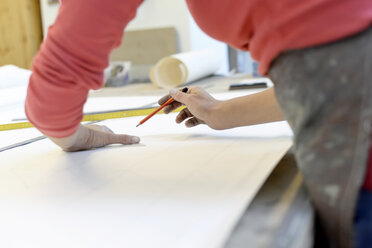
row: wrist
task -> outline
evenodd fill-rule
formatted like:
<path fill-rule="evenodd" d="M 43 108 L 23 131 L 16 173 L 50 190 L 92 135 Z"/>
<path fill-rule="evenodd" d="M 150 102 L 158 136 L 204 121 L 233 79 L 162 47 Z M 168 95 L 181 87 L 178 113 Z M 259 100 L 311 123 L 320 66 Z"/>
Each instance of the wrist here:
<path fill-rule="evenodd" d="M 222 101 L 216 100 L 216 102 L 215 106 L 211 109 L 209 126 L 214 129 L 218 130 L 222 130 L 226 129 L 231 128 L 229 124 L 230 120 L 227 116 L 228 113 L 229 103 L 228 101 Z"/>
<path fill-rule="evenodd" d="M 60 138 L 51 137 L 47 136 L 51 141 L 60 147 L 64 150 L 66 150 L 72 147 L 73 147 L 76 142 L 78 135 L 78 133 L 83 131 L 84 127 L 81 125 L 80 125 L 77 131 L 71 135 L 66 137 Z"/>

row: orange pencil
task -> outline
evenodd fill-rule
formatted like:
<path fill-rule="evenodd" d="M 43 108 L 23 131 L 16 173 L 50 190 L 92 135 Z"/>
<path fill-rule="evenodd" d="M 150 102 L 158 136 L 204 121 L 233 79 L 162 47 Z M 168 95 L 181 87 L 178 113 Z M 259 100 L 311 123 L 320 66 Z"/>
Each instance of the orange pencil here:
<path fill-rule="evenodd" d="M 166 106 L 170 104 L 175 101 L 172 97 L 169 99 L 159 107 L 143 119 L 142 119 L 136 127 L 137 127 L 143 124 L 144 123 L 153 116 L 161 110 Z M 187 87 L 186 87 L 182 89 L 182 92 L 187 93 L 188 89 Z"/>

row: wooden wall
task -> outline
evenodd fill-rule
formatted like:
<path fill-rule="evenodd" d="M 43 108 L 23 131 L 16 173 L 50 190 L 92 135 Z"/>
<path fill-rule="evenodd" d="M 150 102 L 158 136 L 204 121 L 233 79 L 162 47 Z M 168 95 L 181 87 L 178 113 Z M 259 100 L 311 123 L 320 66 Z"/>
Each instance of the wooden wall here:
<path fill-rule="evenodd" d="M 0 65 L 13 64 L 23 68 L 30 68 L 33 57 L 39 49 L 39 47 L 42 41 L 42 29 L 40 9 L 40 5 L 39 0 L 0 0 Z"/>

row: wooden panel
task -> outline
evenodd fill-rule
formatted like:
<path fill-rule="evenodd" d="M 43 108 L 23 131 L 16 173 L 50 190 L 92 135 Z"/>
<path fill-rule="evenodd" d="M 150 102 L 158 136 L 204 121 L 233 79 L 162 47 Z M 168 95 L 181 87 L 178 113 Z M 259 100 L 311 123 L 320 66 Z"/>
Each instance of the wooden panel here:
<path fill-rule="evenodd" d="M 134 64 L 154 64 L 160 59 L 167 56 L 178 52 L 177 45 L 176 31 L 173 27 L 171 28 L 161 28 L 141 30 L 126 31 L 124 35 L 123 41 L 120 47 L 114 50 L 111 56 L 110 61 L 121 61 L 126 60 L 130 61 Z"/>
<path fill-rule="evenodd" d="M 40 7 L 39 0 L 0 0 L 0 65 L 13 64 L 23 68 L 30 68 L 33 57 L 39 49 L 39 47 L 42 41 L 42 35 L 40 11 Z"/>

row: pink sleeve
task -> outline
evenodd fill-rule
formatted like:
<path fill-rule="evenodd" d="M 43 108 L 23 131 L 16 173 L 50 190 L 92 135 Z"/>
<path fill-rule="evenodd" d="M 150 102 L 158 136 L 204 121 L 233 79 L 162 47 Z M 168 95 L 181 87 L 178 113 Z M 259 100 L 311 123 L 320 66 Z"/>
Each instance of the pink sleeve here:
<path fill-rule="evenodd" d="M 26 113 L 29 120 L 40 130 L 45 134 L 52 137 L 67 137 L 76 131 L 82 118 L 82 111 L 89 89 L 97 89 L 103 86 L 103 71 L 108 65 L 108 60 L 111 50 L 120 44 L 124 29 L 128 22 L 134 18 L 136 10 L 143 0 L 63 0 L 55 23 L 48 31 L 47 37 L 33 62 L 32 69 L 33 73 L 30 79 L 26 102 Z"/>

